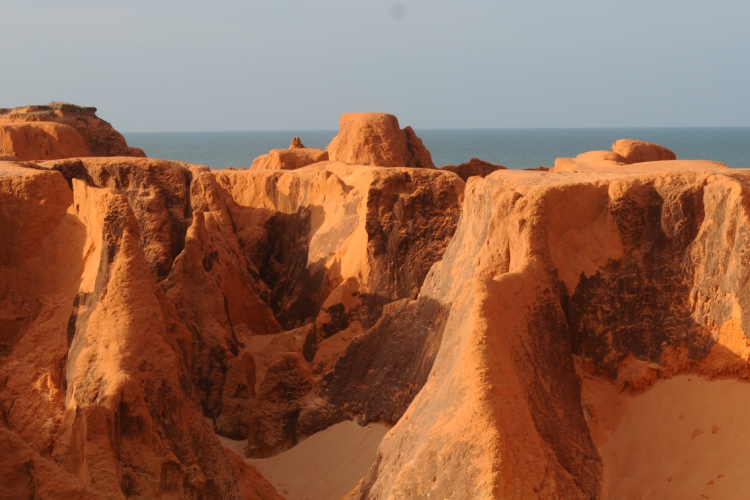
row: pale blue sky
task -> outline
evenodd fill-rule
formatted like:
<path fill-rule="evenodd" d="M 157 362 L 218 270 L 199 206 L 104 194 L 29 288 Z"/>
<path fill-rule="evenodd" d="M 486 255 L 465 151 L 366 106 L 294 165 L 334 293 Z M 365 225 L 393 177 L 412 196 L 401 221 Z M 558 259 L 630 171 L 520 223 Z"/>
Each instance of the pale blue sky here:
<path fill-rule="evenodd" d="M 0 1 L 0 108 L 58 100 L 99 107 L 99 115 L 125 131 L 336 129 L 341 112 L 371 110 L 395 113 L 402 123 L 421 128 L 590 127 L 637 126 L 750 126 L 750 0 L 579 0 L 561 1 L 407 0 L 400 1 L 328 0 L 250 2 L 229 0 L 140 1 L 38 0 Z"/>

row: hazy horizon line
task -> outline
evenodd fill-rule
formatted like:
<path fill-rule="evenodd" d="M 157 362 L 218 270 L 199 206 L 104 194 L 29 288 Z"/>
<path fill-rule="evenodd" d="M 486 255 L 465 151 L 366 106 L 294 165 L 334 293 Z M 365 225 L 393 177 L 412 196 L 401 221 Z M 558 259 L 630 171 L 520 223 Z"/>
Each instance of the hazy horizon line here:
<path fill-rule="evenodd" d="M 741 126 L 707 125 L 673 126 L 601 126 L 579 127 L 469 127 L 447 128 L 425 128 L 412 126 L 413 130 L 434 131 L 472 131 L 485 130 L 489 131 L 494 130 L 607 130 L 630 129 L 734 129 L 750 129 L 750 125 Z M 257 129 L 251 130 L 247 129 L 241 130 L 127 130 L 129 131 L 118 130 L 122 134 L 137 133 L 237 133 L 260 132 L 338 132 L 338 129 L 300 129 Z"/>

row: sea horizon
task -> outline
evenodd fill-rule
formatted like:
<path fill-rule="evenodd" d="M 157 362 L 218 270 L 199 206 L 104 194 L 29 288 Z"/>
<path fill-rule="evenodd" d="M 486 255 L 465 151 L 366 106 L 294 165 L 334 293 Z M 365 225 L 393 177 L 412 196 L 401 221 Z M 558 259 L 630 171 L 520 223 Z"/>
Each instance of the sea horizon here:
<path fill-rule="evenodd" d="M 610 149 L 613 142 L 621 138 L 631 138 L 660 144 L 673 150 L 678 158 L 711 160 L 721 162 L 733 168 L 750 168 L 750 127 L 692 127 L 576 127 L 554 128 L 465 128 L 443 129 L 417 128 L 416 132 L 430 152 L 436 166 L 462 163 L 474 157 L 513 169 L 534 168 L 541 166 L 553 166 L 555 158 L 575 156 L 585 151 Z M 129 144 L 143 149 L 149 157 L 179 160 L 206 165 L 214 169 L 249 167 L 255 158 L 273 149 L 287 148 L 293 136 L 299 136 L 307 147 L 324 149 L 338 130 L 310 129 L 291 129 L 287 130 L 180 131 L 123 132 Z"/>

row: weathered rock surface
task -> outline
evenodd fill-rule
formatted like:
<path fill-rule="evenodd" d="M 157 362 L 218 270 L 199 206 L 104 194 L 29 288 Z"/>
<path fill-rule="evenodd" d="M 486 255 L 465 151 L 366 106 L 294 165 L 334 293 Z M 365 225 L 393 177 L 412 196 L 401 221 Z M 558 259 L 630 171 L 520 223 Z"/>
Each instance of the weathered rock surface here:
<path fill-rule="evenodd" d="M 416 297 L 431 265 L 439 260 L 452 235 L 458 219 L 464 183 L 454 175 L 436 170 L 390 169 L 326 162 L 289 172 L 222 171 L 215 176 L 230 195 L 232 202 L 228 204 L 244 255 L 272 291 L 271 307 L 287 332 L 270 343 L 252 340 L 250 344 L 256 361 L 256 393 L 249 423 L 251 455 L 258 457 L 271 455 L 292 446 L 299 438 L 348 418 L 397 420 L 400 411 L 387 412 L 380 408 L 390 406 L 394 391 L 379 386 L 398 378 L 390 369 L 378 372 L 374 377 L 367 373 L 366 363 L 356 363 L 357 352 L 376 344 L 385 344 L 397 325 L 375 326 L 387 304 Z M 327 391 L 330 377 L 357 385 L 366 396 Z M 340 400 L 352 405 L 355 397 L 377 398 L 377 409 L 368 412 L 359 407 L 344 411 Z M 280 388 L 289 396 L 278 399 Z M 413 386 L 406 379 L 400 386 Z M 418 339 L 410 344 L 420 349 Z M 264 368 L 258 369 L 259 358 Z"/>
<path fill-rule="evenodd" d="M 612 148 L 613 152 L 623 158 L 623 162 L 628 164 L 654 161 L 675 160 L 676 156 L 672 151 L 665 147 L 652 143 L 630 139 L 620 139 L 613 144 Z"/>
<path fill-rule="evenodd" d="M 554 171 L 567 171 L 571 172 L 589 170 L 597 168 L 607 170 L 617 166 L 621 166 L 647 162 L 676 160 L 675 154 L 665 147 L 652 143 L 630 139 L 620 139 L 613 144 L 612 151 L 593 151 L 581 153 L 575 158 L 556 158 Z"/>
<path fill-rule="evenodd" d="M 398 119 L 393 115 L 382 113 L 347 113 L 340 116 L 339 133 L 326 148 L 330 156 L 330 160 L 354 164 L 393 167 L 435 168 L 429 152 L 411 127 L 400 129 Z"/>
<path fill-rule="evenodd" d="M 96 116 L 96 108 L 55 102 L 44 106 L 27 106 L 10 109 L 0 109 L 0 146 L 5 154 L 11 154 L 11 145 L 21 151 L 14 151 L 17 156 L 23 160 L 42 160 L 88 156 L 108 157 L 119 156 L 146 157 L 142 149 L 129 147 L 124 137 L 107 122 Z M 69 128 L 76 130 L 81 137 L 76 137 Z"/>
<path fill-rule="evenodd" d="M 673 161 L 604 169 L 602 165 L 585 174 L 502 171 L 468 182 L 461 221 L 442 261 L 434 267 L 419 295 L 449 308 L 438 353 L 426 383 L 381 447 L 378 460 L 355 494 L 355 498 L 429 497 L 486 498 L 598 498 L 603 465 L 591 436 L 602 407 L 583 406 L 579 372 L 621 380 L 622 390 L 645 390 L 657 378 L 683 373 L 747 379 L 750 353 L 746 340 L 750 330 L 741 324 L 746 313 L 742 258 L 748 247 L 742 234 L 750 229 L 743 200 L 749 173 L 729 170 L 717 163 Z"/>
<path fill-rule="evenodd" d="M 387 327 L 368 334 L 388 303 L 416 296 L 431 264 L 439 260 L 456 227 L 464 185 L 456 176 L 435 170 L 391 169 L 326 162 L 293 171 L 211 171 L 204 167 L 162 160 L 117 157 L 60 159 L 41 163 L 3 163 L 0 176 L 3 237 L 0 241 L 0 357 L 0 420 L 61 473 L 106 496 L 231 498 L 257 491 L 261 498 L 272 498 L 266 482 L 227 460 L 212 431 L 237 439 L 248 439 L 254 456 L 272 455 L 295 444 L 301 437 L 353 416 L 373 420 L 363 411 L 334 411 L 322 379 L 333 372 L 345 379 L 350 363 L 336 365 L 352 339 L 394 334 Z M 389 388 L 377 388 L 379 405 L 391 404 Z M 391 419 L 396 420 L 416 390 L 412 387 Z"/>
<path fill-rule="evenodd" d="M 329 152 L 319 149 L 299 147 L 293 142 L 289 149 L 276 149 L 272 150 L 267 154 L 260 156 L 253 161 L 251 168 L 258 170 L 262 169 L 271 170 L 295 170 L 316 163 L 329 160 Z"/>
<path fill-rule="evenodd" d="M 27 498 L 281 498 L 259 472 L 221 445 L 216 434 L 247 442 L 248 456 L 265 457 L 280 453 L 306 437 L 343 420 L 396 424 L 382 442 L 375 464 L 352 493 L 354 498 L 600 498 L 605 466 L 600 451 L 625 396 L 643 393 L 660 379 L 682 374 L 750 381 L 750 303 L 748 257 L 750 251 L 749 172 L 706 161 L 655 160 L 641 149 L 591 152 L 560 161 L 552 171 L 515 171 L 469 162 L 460 174 L 429 168 L 382 167 L 401 139 L 380 140 L 401 130 L 388 118 L 356 115 L 343 121 L 336 149 L 378 159 L 373 166 L 325 160 L 296 169 L 213 170 L 185 163 L 141 158 L 73 158 L 34 162 L 0 162 L 0 471 L 0 496 Z M 288 151 L 305 151 L 295 140 Z"/>
<path fill-rule="evenodd" d="M 48 460 L 50 471 L 30 477 L 38 491 L 51 491 L 49 498 L 61 498 L 66 493 L 48 481 L 77 488 L 74 478 L 106 497 L 154 498 L 173 495 L 182 498 L 242 498 L 239 481 L 214 433 L 207 424 L 190 377 L 191 335 L 160 287 L 145 258 L 139 222 L 122 189 L 93 187 L 71 178 L 72 190 L 60 172 L 5 163 L 0 166 L 0 217 L 3 234 L 0 261 L 0 336 L 2 343 L 0 370 L 0 409 L 3 425 L 19 435 L 34 451 Z M 60 475 L 70 475 L 70 480 L 59 479 Z"/>
<path fill-rule="evenodd" d="M 91 152 L 85 145 L 82 137 L 76 129 L 64 124 L 52 122 L 44 122 L 40 123 L 0 123 L 0 152 L 20 160 L 45 160 L 74 157 L 86 157 L 91 156 Z"/>
<path fill-rule="evenodd" d="M 440 167 L 441 170 L 451 171 L 455 173 L 465 181 L 468 181 L 468 178 L 474 176 L 485 177 L 493 172 L 497 170 L 506 169 L 504 166 L 490 163 L 477 158 L 472 158 L 467 162 L 465 162 L 458 165 L 445 165 Z"/>

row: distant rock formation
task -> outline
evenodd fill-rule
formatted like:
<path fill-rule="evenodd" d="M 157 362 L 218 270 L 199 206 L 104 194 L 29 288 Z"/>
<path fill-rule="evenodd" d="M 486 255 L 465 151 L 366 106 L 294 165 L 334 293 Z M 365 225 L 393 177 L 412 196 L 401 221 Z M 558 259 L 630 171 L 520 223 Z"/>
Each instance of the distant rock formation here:
<path fill-rule="evenodd" d="M 267 154 L 257 157 L 252 163 L 251 168 L 255 170 L 294 170 L 323 161 L 328 161 L 329 157 L 328 152 L 320 149 L 308 148 L 301 147 L 301 142 L 299 138 L 295 138 L 298 142 L 293 141 L 289 149 L 273 149 Z"/>
<path fill-rule="evenodd" d="M 96 107 L 83 107 L 72 104 L 55 102 L 45 106 L 27 106 L 10 109 L 0 109 L 0 147 L 4 155 L 13 154 L 23 160 L 43 160 L 76 157 L 99 156 L 103 157 L 120 156 L 145 157 L 145 153 L 141 149 L 128 147 L 124 137 L 107 122 L 96 116 Z"/>
<path fill-rule="evenodd" d="M 300 138 L 300 137 L 295 136 L 292 140 L 288 149 L 305 149 L 305 147 L 302 142 Z"/>
<path fill-rule="evenodd" d="M 504 166 L 490 163 L 477 158 L 472 158 L 468 161 L 458 165 L 445 165 L 439 168 L 442 170 L 450 171 L 455 173 L 465 181 L 470 177 L 474 176 L 485 177 L 493 172 L 497 170 L 506 169 Z"/>
<path fill-rule="evenodd" d="M 367 112 L 369 113 L 348 113 L 341 115 L 339 133 L 326 148 L 332 161 L 338 161 L 353 164 L 393 167 L 436 168 L 429 152 L 411 127 L 400 129 L 397 117 L 389 114 Z"/>
<path fill-rule="evenodd" d="M 619 139 L 612 145 L 612 150 L 622 158 L 624 163 L 630 164 L 635 163 L 655 161 L 675 160 L 676 156 L 672 151 L 665 147 L 652 143 L 630 139 Z"/>
<path fill-rule="evenodd" d="M 613 144 L 613 151 L 593 151 L 581 153 L 575 158 L 556 158 L 553 170 L 558 171 L 576 171 L 581 169 L 600 168 L 607 169 L 618 165 L 622 166 L 646 162 L 668 161 L 676 159 L 675 153 L 666 148 L 656 144 L 628 139 L 620 139 Z"/>

